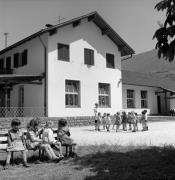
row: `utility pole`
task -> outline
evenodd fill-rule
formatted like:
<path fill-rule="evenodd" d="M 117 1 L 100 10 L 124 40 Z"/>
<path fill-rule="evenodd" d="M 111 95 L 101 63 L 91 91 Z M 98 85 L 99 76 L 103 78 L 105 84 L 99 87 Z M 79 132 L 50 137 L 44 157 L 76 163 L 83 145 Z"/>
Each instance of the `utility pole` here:
<path fill-rule="evenodd" d="M 7 37 L 9 33 L 5 32 L 4 34 L 5 38 L 5 49 L 7 46 Z"/>

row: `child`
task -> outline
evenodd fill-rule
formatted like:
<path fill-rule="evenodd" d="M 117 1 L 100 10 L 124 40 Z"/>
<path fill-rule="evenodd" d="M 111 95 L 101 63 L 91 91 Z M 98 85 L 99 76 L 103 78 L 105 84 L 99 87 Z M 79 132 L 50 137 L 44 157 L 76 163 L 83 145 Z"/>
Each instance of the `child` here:
<path fill-rule="evenodd" d="M 94 113 L 95 125 L 95 130 L 98 130 L 97 127 L 98 113 L 98 105 L 99 104 L 95 103 Z"/>
<path fill-rule="evenodd" d="M 135 112 L 133 110 L 130 114 L 130 122 L 133 126 L 133 131 L 131 132 L 136 132 L 136 119 Z"/>
<path fill-rule="evenodd" d="M 131 113 L 132 112 L 128 112 L 128 116 L 127 120 L 128 118 L 129 130 L 132 130 L 131 123 L 132 120 Z"/>
<path fill-rule="evenodd" d="M 122 114 L 122 120 L 123 130 L 126 131 L 127 131 L 127 123 L 128 119 L 127 121 L 127 115 L 125 111 L 123 111 Z"/>
<path fill-rule="evenodd" d="M 47 121 L 44 129 L 42 134 L 42 138 L 45 143 L 49 143 L 51 146 L 52 147 L 57 149 L 58 151 L 59 149 L 59 156 L 61 160 L 63 157 L 64 157 L 62 153 L 62 147 L 60 142 L 55 140 L 54 136 L 53 135 L 52 125 L 53 125 L 52 121 Z"/>
<path fill-rule="evenodd" d="M 60 119 L 58 123 L 58 130 L 57 134 L 58 140 L 62 143 L 60 144 L 64 144 L 69 145 L 69 156 L 73 157 L 76 156 L 75 149 L 75 145 L 77 144 L 75 144 L 73 139 L 71 138 L 70 137 L 71 134 L 70 133 L 69 129 L 67 125 L 67 121 L 64 119 Z"/>
<path fill-rule="evenodd" d="M 97 121 L 97 130 L 100 131 L 100 125 L 102 120 L 100 111 L 98 114 Z"/>
<path fill-rule="evenodd" d="M 29 149 L 33 149 L 34 150 L 39 149 L 43 149 L 46 153 L 48 157 L 51 160 L 49 161 L 59 162 L 60 158 L 56 156 L 53 150 L 50 145 L 51 144 L 46 143 L 39 137 L 43 130 L 44 129 L 39 129 L 40 122 L 39 119 L 32 119 L 29 123 L 27 129 L 28 127 L 27 132 L 27 137 L 26 142 Z"/>
<path fill-rule="evenodd" d="M 147 119 L 147 110 L 143 110 L 145 111 L 142 111 L 141 119 L 142 127 L 143 127 L 142 131 L 147 131 L 148 130 Z"/>
<path fill-rule="evenodd" d="M 115 115 L 115 123 L 114 123 L 116 126 L 116 133 L 118 131 L 122 122 L 120 114 L 120 112 L 117 112 Z"/>
<path fill-rule="evenodd" d="M 106 117 L 107 119 L 106 114 L 105 112 L 102 117 L 102 120 L 103 130 L 105 130 L 106 124 Z"/>
<path fill-rule="evenodd" d="M 26 150 L 27 152 L 25 145 L 24 137 L 23 133 L 20 129 L 19 126 L 20 128 L 21 123 L 19 119 L 13 119 L 11 123 L 11 127 L 13 127 L 8 131 L 8 135 L 7 140 L 8 141 L 7 154 L 6 165 L 5 163 L 4 169 L 8 169 L 9 167 L 11 157 L 12 153 L 12 152 L 16 151 L 18 151 L 16 152 L 21 151 L 23 158 L 23 163 L 24 167 L 29 167 L 28 162 L 27 164 L 27 159 Z"/>
<path fill-rule="evenodd" d="M 135 113 L 136 125 L 136 131 L 138 131 L 138 124 L 139 120 L 138 115 L 139 114 Z"/>
<path fill-rule="evenodd" d="M 110 132 L 110 128 L 111 122 L 110 114 L 108 112 L 106 119 L 106 128 L 108 132 Z"/>

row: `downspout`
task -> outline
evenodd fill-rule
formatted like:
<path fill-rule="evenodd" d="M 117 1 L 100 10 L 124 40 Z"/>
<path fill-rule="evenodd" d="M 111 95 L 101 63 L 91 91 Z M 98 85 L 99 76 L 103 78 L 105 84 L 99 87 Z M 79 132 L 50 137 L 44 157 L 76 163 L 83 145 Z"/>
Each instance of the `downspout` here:
<path fill-rule="evenodd" d="M 40 36 L 39 34 L 38 37 L 44 49 L 44 116 L 47 117 L 48 116 L 47 105 L 47 99 L 46 101 L 47 95 L 47 48 Z"/>

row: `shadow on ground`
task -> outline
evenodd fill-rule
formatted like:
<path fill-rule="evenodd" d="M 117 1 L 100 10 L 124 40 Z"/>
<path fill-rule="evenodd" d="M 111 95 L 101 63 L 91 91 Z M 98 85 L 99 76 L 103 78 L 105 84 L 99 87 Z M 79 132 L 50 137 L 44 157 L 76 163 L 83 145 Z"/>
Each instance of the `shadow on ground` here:
<path fill-rule="evenodd" d="M 88 146 L 85 154 L 81 156 L 81 154 L 79 158 L 74 159 L 73 163 L 75 164 L 77 169 L 81 170 L 85 168 L 90 168 L 94 175 L 85 177 L 86 180 L 117 180 L 117 179 L 122 180 L 175 180 L 175 148 L 171 146 L 159 147 L 122 147 L 102 145 L 98 150 L 95 146 Z M 81 146 L 79 150 L 81 152 Z"/>

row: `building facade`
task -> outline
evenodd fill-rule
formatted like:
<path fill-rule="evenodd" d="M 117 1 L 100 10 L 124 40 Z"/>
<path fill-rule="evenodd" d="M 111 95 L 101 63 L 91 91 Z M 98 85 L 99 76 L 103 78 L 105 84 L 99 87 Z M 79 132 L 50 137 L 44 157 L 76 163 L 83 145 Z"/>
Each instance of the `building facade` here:
<path fill-rule="evenodd" d="M 48 27 L 32 35 L 1 51 L 0 52 L 0 67 L 1 71 L 0 80 L 0 91 L 2 92 L 0 98 L 1 116 L 8 116 L 13 111 L 14 116 L 18 116 L 20 110 L 20 116 L 33 116 L 37 113 L 37 116 L 62 117 L 81 116 L 92 116 L 94 104 L 98 102 L 101 113 L 107 112 L 112 114 L 122 109 L 122 96 L 121 71 L 121 56 L 135 53 L 128 45 L 104 20 L 96 11 L 89 14 L 63 23 L 58 25 Z"/>

